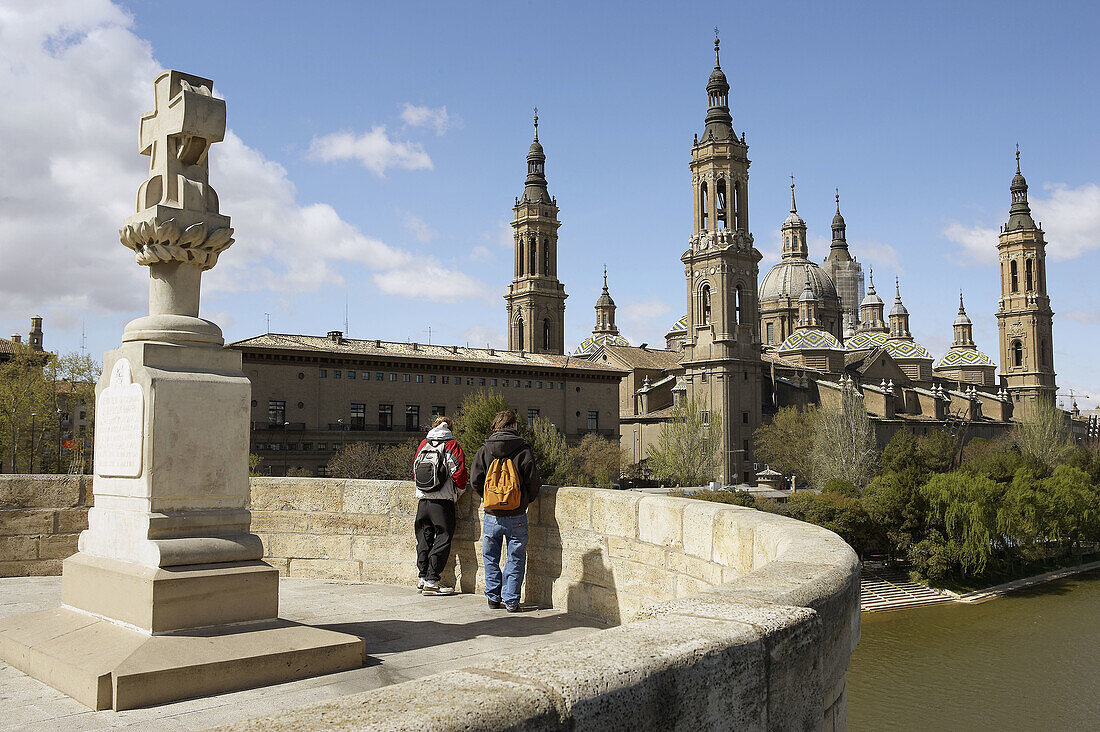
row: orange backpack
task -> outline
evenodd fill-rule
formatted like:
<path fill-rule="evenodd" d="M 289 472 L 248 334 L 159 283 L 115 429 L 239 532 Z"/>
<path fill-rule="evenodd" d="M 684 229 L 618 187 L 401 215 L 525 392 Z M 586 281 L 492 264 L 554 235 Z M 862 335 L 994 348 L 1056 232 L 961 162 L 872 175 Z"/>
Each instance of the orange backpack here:
<path fill-rule="evenodd" d="M 514 463 L 510 458 L 498 458 L 493 460 L 487 472 L 484 487 L 484 496 L 483 507 L 488 510 L 511 510 L 518 509 L 521 504 L 521 492 L 519 475 Z"/>

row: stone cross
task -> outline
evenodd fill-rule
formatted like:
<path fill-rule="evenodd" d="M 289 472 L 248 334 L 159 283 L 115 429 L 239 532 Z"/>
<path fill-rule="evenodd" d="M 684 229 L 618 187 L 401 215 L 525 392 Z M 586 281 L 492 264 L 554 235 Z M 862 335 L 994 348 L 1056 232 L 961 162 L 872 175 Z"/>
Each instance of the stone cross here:
<path fill-rule="evenodd" d="M 215 266 L 219 255 L 233 243 L 229 217 L 220 214 L 217 194 L 209 183 L 208 151 L 211 145 L 224 139 L 226 122 L 225 101 L 212 96 L 213 81 L 177 71 L 164 71 L 154 82 L 155 109 L 142 116 L 139 129 L 139 152 L 150 157 L 150 177 L 139 187 L 134 214 L 127 218 L 120 232 L 121 242 L 135 252 L 137 264 L 150 266 L 150 316 L 128 324 L 124 340 L 206 341 L 213 345 L 221 345 L 220 331 L 212 323 L 198 322 L 200 273 Z"/>
<path fill-rule="evenodd" d="M 139 133 L 139 147 L 141 154 L 150 156 L 150 177 L 140 189 L 136 210 L 140 211 L 161 204 L 193 211 L 218 213 L 217 198 L 209 195 L 207 152 L 211 144 L 223 140 L 226 122 L 225 102 L 212 96 L 212 81 L 174 71 L 163 73 L 154 83 L 155 95 L 155 109 L 141 117 Z"/>

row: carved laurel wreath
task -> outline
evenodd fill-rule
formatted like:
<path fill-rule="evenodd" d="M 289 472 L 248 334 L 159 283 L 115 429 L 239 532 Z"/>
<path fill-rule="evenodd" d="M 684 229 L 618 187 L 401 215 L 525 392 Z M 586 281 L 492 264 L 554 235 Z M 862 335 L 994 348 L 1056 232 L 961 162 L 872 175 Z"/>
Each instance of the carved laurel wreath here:
<path fill-rule="evenodd" d="M 218 228 L 209 233 L 205 223 L 200 222 L 182 229 L 173 219 L 159 223 L 150 220 L 136 225 L 128 225 L 119 231 L 121 243 L 136 252 L 136 260 L 139 265 L 150 265 L 158 263 L 179 262 L 198 266 L 205 271 L 215 266 L 219 255 L 233 243 L 233 228 Z"/>

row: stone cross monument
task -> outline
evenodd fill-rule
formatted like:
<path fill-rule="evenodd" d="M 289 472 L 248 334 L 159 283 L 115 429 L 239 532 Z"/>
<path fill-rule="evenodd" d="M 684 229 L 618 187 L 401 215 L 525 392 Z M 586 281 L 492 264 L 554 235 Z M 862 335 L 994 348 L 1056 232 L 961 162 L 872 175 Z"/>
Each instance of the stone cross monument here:
<path fill-rule="evenodd" d="M 209 183 L 208 152 L 225 133 L 225 102 L 212 96 L 213 81 L 170 70 L 155 79 L 155 109 L 140 119 L 139 151 L 150 157 L 150 175 L 138 190 L 136 209 L 120 232 L 122 243 L 135 252 L 138 264 L 150 267 L 149 314 L 127 324 L 120 347 L 105 354 L 103 374 L 97 386 L 93 495 L 88 529 L 81 534 L 78 553 L 63 562 L 62 608 L 0 622 L 0 657 L 93 707 L 119 709 L 354 668 L 363 662 L 363 642 L 356 637 L 278 620 L 278 572 L 264 562 L 260 538 L 250 532 L 248 457 L 251 387 L 242 371 L 241 352 L 226 349 L 219 326 L 199 317 L 200 278 L 233 242 L 229 218 L 220 213 L 217 195 Z"/>

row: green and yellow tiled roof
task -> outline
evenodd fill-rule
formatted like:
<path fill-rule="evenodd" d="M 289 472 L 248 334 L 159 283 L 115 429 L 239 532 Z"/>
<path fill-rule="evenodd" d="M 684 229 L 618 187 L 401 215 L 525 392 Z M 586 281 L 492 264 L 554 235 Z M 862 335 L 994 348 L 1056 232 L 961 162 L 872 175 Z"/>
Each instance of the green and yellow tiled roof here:
<path fill-rule="evenodd" d="M 629 342 L 621 336 L 609 334 L 599 334 L 587 337 L 579 344 L 575 352 L 574 356 L 586 356 L 592 354 L 602 346 L 606 345 L 611 346 L 630 346 Z"/>
<path fill-rule="evenodd" d="M 781 353 L 793 351 L 813 349 L 843 350 L 843 346 L 833 335 L 823 330 L 811 328 L 803 328 L 795 331 L 784 340 L 777 350 Z"/>
<path fill-rule="evenodd" d="M 936 363 L 935 368 L 945 368 L 965 366 L 990 366 L 995 367 L 996 365 L 988 356 L 980 351 L 976 348 L 952 348 Z"/>
<path fill-rule="evenodd" d="M 884 347 L 888 338 L 888 334 L 881 332 L 859 332 L 854 335 L 845 339 L 844 345 L 847 350 L 852 351 L 878 348 Z"/>

